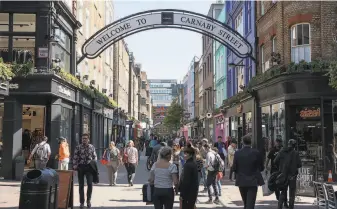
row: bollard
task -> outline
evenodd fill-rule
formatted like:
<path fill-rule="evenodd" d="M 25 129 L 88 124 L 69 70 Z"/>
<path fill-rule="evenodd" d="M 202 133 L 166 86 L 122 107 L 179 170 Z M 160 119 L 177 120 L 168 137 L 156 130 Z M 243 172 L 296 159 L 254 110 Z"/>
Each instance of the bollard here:
<path fill-rule="evenodd" d="M 58 207 L 57 200 L 58 202 L 58 189 L 59 179 L 58 175 L 56 171 L 52 169 L 47 168 L 42 170 L 33 170 L 28 172 L 23 178 L 21 184 L 20 196 L 19 205 L 19 209 L 34 209 L 32 208 L 41 209 L 57 209 Z"/>

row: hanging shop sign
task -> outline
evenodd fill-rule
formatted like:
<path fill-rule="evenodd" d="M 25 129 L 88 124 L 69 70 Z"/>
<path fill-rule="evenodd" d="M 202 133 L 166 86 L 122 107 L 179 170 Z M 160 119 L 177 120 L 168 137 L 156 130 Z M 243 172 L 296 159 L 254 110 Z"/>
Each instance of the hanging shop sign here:
<path fill-rule="evenodd" d="M 236 109 L 237 114 L 238 113 L 242 113 L 243 107 L 243 105 L 241 103 Z"/>
<path fill-rule="evenodd" d="M 297 195 L 302 196 L 316 197 L 315 196 L 314 186 L 313 184 L 315 173 L 315 166 L 311 165 L 305 165 L 298 169 L 297 184 Z"/>
<path fill-rule="evenodd" d="M 321 116 L 320 109 L 321 108 L 305 108 L 301 110 L 300 110 L 299 114 L 301 118 L 317 118 Z"/>
<path fill-rule="evenodd" d="M 91 99 L 87 97 L 82 93 L 80 95 L 80 103 L 84 106 L 88 108 L 92 108 L 92 99 Z"/>
<path fill-rule="evenodd" d="M 0 95 L 4 95 L 8 96 L 9 92 L 9 83 L 7 82 L 1 82 L 0 85 Z"/>
<path fill-rule="evenodd" d="M 171 28 L 188 30 L 212 36 L 216 40 L 225 45 L 237 55 L 241 57 L 250 57 L 252 52 L 252 48 L 249 42 L 241 35 L 230 27 L 210 17 L 197 13 L 184 10 L 166 9 L 162 10 L 152 10 L 134 14 L 108 25 L 96 33 L 85 42 L 82 48 L 83 56 L 92 59 L 96 57 L 112 44 L 129 35 L 150 29 L 167 28 Z"/>

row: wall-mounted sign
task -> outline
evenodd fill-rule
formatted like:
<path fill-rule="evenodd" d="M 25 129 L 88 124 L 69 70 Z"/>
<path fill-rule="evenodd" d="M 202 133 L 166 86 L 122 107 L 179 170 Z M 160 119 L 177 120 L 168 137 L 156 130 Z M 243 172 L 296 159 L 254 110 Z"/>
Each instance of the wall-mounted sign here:
<path fill-rule="evenodd" d="M 242 113 L 243 107 L 241 103 L 236 109 L 237 114 L 238 113 Z"/>
<path fill-rule="evenodd" d="M 10 83 L 9 85 L 9 89 L 19 89 L 19 84 Z"/>
<path fill-rule="evenodd" d="M 91 101 L 88 99 L 84 97 L 82 97 L 82 103 L 86 104 L 87 106 L 91 106 Z"/>
<path fill-rule="evenodd" d="M 49 53 L 48 52 L 48 48 L 46 47 L 39 47 L 38 50 L 38 58 L 48 58 Z"/>
<path fill-rule="evenodd" d="M 320 108 L 306 108 L 302 109 L 299 113 L 299 114 L 301 118 L 316 118 L 321 116 L 320 113 Z"/>
<path fill-rule="evenodd" d="M 7 82 L 1 82 L 0 85 L 0 94 L 3 95 L 8 95 L 9 93 L 9 83 Z"/>
<path fill-rule="evenodd" d="M 71 91 L 65 87 L 60 85 L 58 87 L 58 92 L 62 94 L 63 95 L 68 96 L 66 97 L 71 97 Z"/>

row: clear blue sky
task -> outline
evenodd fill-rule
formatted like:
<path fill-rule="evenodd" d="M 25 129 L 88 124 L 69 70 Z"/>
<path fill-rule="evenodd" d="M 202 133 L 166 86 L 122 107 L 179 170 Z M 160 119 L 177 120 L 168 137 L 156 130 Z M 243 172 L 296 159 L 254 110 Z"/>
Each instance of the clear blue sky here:
<path fill-rule="evenodd" d="M 130 36 L 125 39 L 129 48 L 134 54 L 136 61 L 142 64 L 142 70 L 146 71 L 149 79 L 176 79 L 181 80 L 188 70 L 191 61 L 194 56 L 200 57 L 202 48 L 201 34 L 184 30 L 170 29 L 158 29 L 138 33 Z M 209 0 L 197 1 L 187 0 L 183 1 L 173 0 L 154 0 L 150 1 L 144 0 L 137 1 L 123 0 L 114 0 L 115 20 L 134 13 L 154 9 L 182 9 L 200 13 L 203 14 L 207 14 L 211 3 L 215 3 L 215 1 Z"/>

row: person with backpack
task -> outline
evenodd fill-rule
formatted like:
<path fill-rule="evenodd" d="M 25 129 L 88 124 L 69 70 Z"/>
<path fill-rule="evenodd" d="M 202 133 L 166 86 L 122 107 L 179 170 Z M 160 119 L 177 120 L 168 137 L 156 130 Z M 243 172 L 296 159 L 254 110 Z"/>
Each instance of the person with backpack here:
<path fill-rule="evenodd" d="M 226 161 L 227 153 L 225 141 L 224 143 L 222 140 L 223 139 L 222 136 L 218 136 L 217 139 L 218 141 L 214 143 L 214 147 L 217 148 L 218 151 L 216 152 L 220 155 L 221 159 L 225 162 Z M 223 176 L 225 176 L 225 169 L 223 172 Z"/>
<path fill-rule="evenodd" d="M 264 165 L 263 158 L 259 150 L 255 149 L 251 147 L 252 141 L 252 137 L 250 133 L 242 138 L 243 143 L 243 147 L 239 150 L 235 152 L 234 157 L 233 166 L 233 170 L 236 174 L 236 179 L 235 186 L 239 187 L 239 189 L 244 205 L 244 209 L 254 209 L 257 195 L 258 187 L 264 185 L 264 180 L 261 173 L 264 169 Z"/>
<path fill-rule="evenodd" d="M 59 142 L 60 142 L 59 149 L 58 160 L 59 158 L 58 169 L 61 170 L 68 170 L 69 160 L 70 156 L 69 145 L 64 137 L 60 137 Z"/>
<path fill-rule="evenodd" d="M 34 168 L 37 169 L 45 169 L 50 157 L 51 153 L 50 145 L 47 143 L 48 139 L 48 137 L 44 136 L 42 142 L 36 144 L 30 155 L 28 159 L 27 164 L 30 164 L 31 161 L 34 156 Z"/>
<path fill-rule="evenodd" d="M 116 147 L 114 142 L 112 140 L 110 143 L 109 149 L 107 149 L 104 151 L 103 158 L 107 159 L 108 161 L 107 167 L 108 171 L 109 185 L 112 186 L 116 186 L 117 177 L 118 169 L 119 165 L 123 162 L 122 161 L 120 153 L 120 150 Z"/>
<path fill-rule="evenodd" d="M 281 192 L 278 203 L 278 209 L 282 209 L 286 200 L 287 190 L 289 186 L 289 209 L 294 209 L 295 198 L 296 192 L 296 182 L 298 173 L 298 169 L 302 167 L 302 163 L 298 153 L 295 149 L 297 142 L 293 139 L 288 140 L 288 147 L 280 149 L 281 150 L 274 160 L 274 164 L 278 166 L 279 172 L 278 176 L 276 178 L 276 183 L 277 187 Z"/>
<path fill-rule="evenodd" d="M 208 204 L 213 204 L 211 187 L 212 187 L 214 192 L 215 198 L 214 202 L 215 204 L 219 204 L 220 203 L 219 196 L 219 192 L 216 185 L 216 180 L 218 172 L 222 172 L 221 167 L 220 169 L 222 163 L 221 162 L 222 160 L 218 154 L 213 151 L 208 143 L 204 145 L 205 150 L 207 151 L 206 160 L 205 166 L 208 172 L 207 173 L 207 177 L 206 184 L 208 191 L 209 200 L 205 203 Z M 224 162 L 223 165 L 224 167 Z"/>

